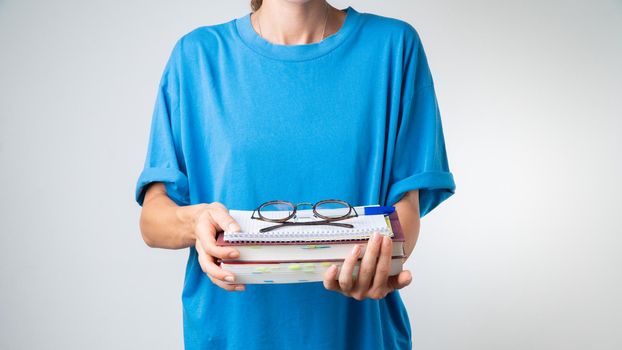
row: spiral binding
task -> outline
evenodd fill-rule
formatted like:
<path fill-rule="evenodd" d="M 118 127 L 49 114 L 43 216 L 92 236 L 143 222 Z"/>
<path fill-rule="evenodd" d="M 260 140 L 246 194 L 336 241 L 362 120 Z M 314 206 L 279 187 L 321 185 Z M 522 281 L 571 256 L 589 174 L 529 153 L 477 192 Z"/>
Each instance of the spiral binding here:
<path fill-rule="evenodd" d="M 318 242 L 348 241 L 364 239 L 368 239 L 373 232 L 378 232 L 392 236 L 392 232 L 385 225 L 384 227 L 351 229 L 345 230 L 321 230 L 309 232 L 284 232 L 282 231 L 249 233 L 247 232 L 229 232 L 225 231 L 224 236 L 224 240 L 230 242 L 247 243 L 270 242 L 307 242 L 311 241 Z"/>

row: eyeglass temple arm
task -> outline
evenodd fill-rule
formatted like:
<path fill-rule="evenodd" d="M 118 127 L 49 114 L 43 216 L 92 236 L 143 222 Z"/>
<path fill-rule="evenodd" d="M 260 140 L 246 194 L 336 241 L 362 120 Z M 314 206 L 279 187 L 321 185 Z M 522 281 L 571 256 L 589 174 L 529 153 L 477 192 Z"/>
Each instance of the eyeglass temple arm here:
<path fill-rule="evenodd" d="M 285 222 L 281 224 L 267 227 L 260 229 L 260 232 L 265 232 L 273 230 L 282 227 L 286 226 L 307 225 L 327 225 L 343 227 L 347 228 L 351 228 L 355 227 L 351 224 L 342 223 L 328 222 L 317 221 L 315 222 L 302 222 L 298 223 L 290 222 Z"/>

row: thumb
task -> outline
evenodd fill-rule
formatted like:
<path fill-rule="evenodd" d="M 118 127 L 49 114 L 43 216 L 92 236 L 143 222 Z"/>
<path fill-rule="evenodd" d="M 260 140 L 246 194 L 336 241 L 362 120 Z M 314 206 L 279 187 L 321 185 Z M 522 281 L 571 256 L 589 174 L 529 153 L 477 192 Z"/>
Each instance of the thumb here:
<path fill-rule="evenodd" d="M 211 216 L 215 223 L 221 230 L 226 231 L 240 231 L 240 226 L 230 214 L 228 209 L 220 203 L 214 202 L 210 211 Z"/>

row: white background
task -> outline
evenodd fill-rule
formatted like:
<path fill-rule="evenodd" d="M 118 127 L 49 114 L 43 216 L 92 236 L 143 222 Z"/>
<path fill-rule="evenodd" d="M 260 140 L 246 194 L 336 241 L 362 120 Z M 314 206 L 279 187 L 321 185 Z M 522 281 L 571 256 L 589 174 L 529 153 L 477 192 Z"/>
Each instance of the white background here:
<path fill-rule="evenodd" d="M 351 4 L 356 10 L 404 19 L 418 29 L 430 62 L 442 115 L 450 166 L 457 184 L 456 194 L 424 218 L 415 254 L 406 265 L 414 272 L 413 284 L 402 292 L 410 316 L 416 349 L 622 349 L 622 284 L 621 165 L 622 130 L 622 2 L 613 0 L 433 1 L 384 1 L 330 2 L 341 9 Z M 154 250 L 143 244 L 138 228 L 139 207 L 134 201 L 134 186 L 144 161 L 151 114 L 162 69 L 176 39 L 198 26 L 226 22 L 250 11 L 247 1 L 71 1 L 0 0 L 0 299 L 0 349 L 178 349 L 182 347 L 181 291 L 187 251 Z"/>

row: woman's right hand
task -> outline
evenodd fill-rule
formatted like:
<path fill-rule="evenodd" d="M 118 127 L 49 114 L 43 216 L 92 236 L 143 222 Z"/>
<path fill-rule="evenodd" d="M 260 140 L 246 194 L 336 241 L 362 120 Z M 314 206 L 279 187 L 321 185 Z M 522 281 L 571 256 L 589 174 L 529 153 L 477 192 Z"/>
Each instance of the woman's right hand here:
<path fill-rule="evenodd" d="M 218 202 L 213 202 L 208 204 L 198 204 L 199 208 L 194 214 L 194 225 L 195 247 L 197 251 L 199 264 L 203 270 L 214 284 L 228 291 L 244 291 L 246 286 L 242 284 L 224 283 L 227 282 L 235 282 L 235 276 L 230 272 L 222 269 L 216 262 L 216 258 L 224 259 L 229 258 L 239 258 L 239 252 L 235 248 L 218 246 L 216 244 L 216 236 L 217 232 L 226 230 L 239 231 L 240 227 L 230 215 L 227 208 L 222 204 Z"/>

